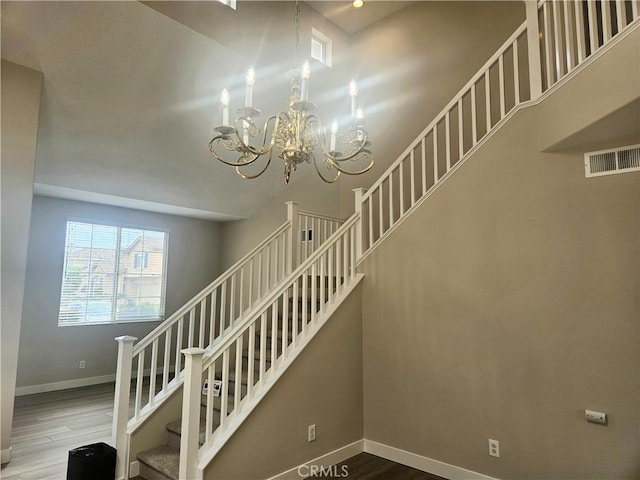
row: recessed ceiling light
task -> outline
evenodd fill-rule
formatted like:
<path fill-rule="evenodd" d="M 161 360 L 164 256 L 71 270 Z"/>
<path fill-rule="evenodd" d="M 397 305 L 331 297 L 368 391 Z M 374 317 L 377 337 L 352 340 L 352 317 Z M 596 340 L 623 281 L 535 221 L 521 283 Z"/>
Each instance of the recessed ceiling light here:
<path fill-rule="evenodd" d="M 352 2 L 353 7 L 358 8 L 362 7 L 364 4 L 364 0 L 353 0 L 353 4 Z"/>

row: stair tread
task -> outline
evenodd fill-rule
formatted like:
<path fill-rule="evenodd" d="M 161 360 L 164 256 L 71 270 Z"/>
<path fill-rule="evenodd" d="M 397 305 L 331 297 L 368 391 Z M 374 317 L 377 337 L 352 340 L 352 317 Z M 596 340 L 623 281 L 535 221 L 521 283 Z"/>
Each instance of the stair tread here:
<path fill-rule="evenodd" d="M 167 430 L 177 435 L 181 435 L 181 419 L 179 419 L 174 421 L 167 424 L 166 427 Z M 199 441 L 200 445 L 204 444 L 205 439 L 206 427 L 205 419 L 201 417 L 200 419 L 199 434 Z"/>
<path fill-rule="evenodd" d="M 163 445 L 147 450 L 143 451 L 137 454 L 137 459 L 153 469 L 174 480 L 177 480 L 179 472 L 179 459 L 180 455 L 179 450 L 168 445 Z"/>

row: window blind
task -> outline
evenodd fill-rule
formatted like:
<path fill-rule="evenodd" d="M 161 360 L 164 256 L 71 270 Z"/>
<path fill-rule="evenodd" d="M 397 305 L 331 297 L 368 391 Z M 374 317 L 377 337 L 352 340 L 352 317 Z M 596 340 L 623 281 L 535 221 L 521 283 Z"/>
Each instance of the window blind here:
<path fill-rule="evenodd" d="M 164 318 L 168 232 L 141 227 L 127 227 L 78 221 L 67 221 L 65 252 L 58 325 L 62 326 L 162 320 Z"/>

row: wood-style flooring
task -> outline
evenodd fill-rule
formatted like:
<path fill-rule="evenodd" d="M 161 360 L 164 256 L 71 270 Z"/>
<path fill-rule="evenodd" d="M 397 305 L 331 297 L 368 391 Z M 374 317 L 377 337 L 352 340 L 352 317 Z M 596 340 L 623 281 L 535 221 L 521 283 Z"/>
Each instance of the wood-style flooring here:
<path fill-rule="evenodd" d="M 0 474 L 1 480 L 26 480 L 65 479 L 67 468 L 69 450 L 84 445 L 100 442 L 110 443 L 113 414 L 114 383 L 82 388 L 17 397 L 15 403 L 12 436 L 12 457 L 10 462 L 2 467 Z"/>
<path fill-rule="evenodd" d="M 113 413 L 114 383 L 81 388 L 17 397 L 15 403 L 12 437 L 12 460 L 0 469 L 0 479 L 5 480 L 64 480 L 66 476 L 69 450 L 84 445 L 100 442 L 110 443 Z M 333 471 L 339 476 L 324 476 L 315 478 L 345 478 L 349 480 L 442 480 L 444 479 L 368 454 L 364 453 L 355 456 L 338 465 Z M 340 476 L 345 471 L 349 472 L 347 477 Z"/>
<path fill-rule="evenodd" d="M 366 453 L 361 453 L 339 464 L 332 469 L 334 476 L 311 477 L 314 478 L 353 480 L 446 480 L 441 477 L 433 475 Z"/>

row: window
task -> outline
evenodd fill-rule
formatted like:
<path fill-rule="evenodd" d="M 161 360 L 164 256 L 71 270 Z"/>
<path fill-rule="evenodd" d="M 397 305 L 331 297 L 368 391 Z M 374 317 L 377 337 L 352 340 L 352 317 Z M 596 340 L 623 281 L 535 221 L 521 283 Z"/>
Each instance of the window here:
<path fill-rule="evenodd" d="M 147 268 L 148 266 L 148 252 L 136 252 L 134 258 L 134 269 Z"/>
<path fill-rule="evenodd" d="M 328 66 L 331 66 L 332 55 L 331 40 L 326 36 L 314 28 L 312 28 L 311 45 L 311 57 Z"/>
<path fill-rule="evenodd" d="M 168 232 L 140 227 L 128 227 L 79 221 L 67 221 L 65 252 L 58 325 L 62 326 L 163 320 L 164 316 L 167 253 L 168 249 Z"/>
<path fill-rule="evenodd" d="M 236 0 L 217 0 L 220 2 L 230 7 L 235 10 L 236 8 Z"/>

